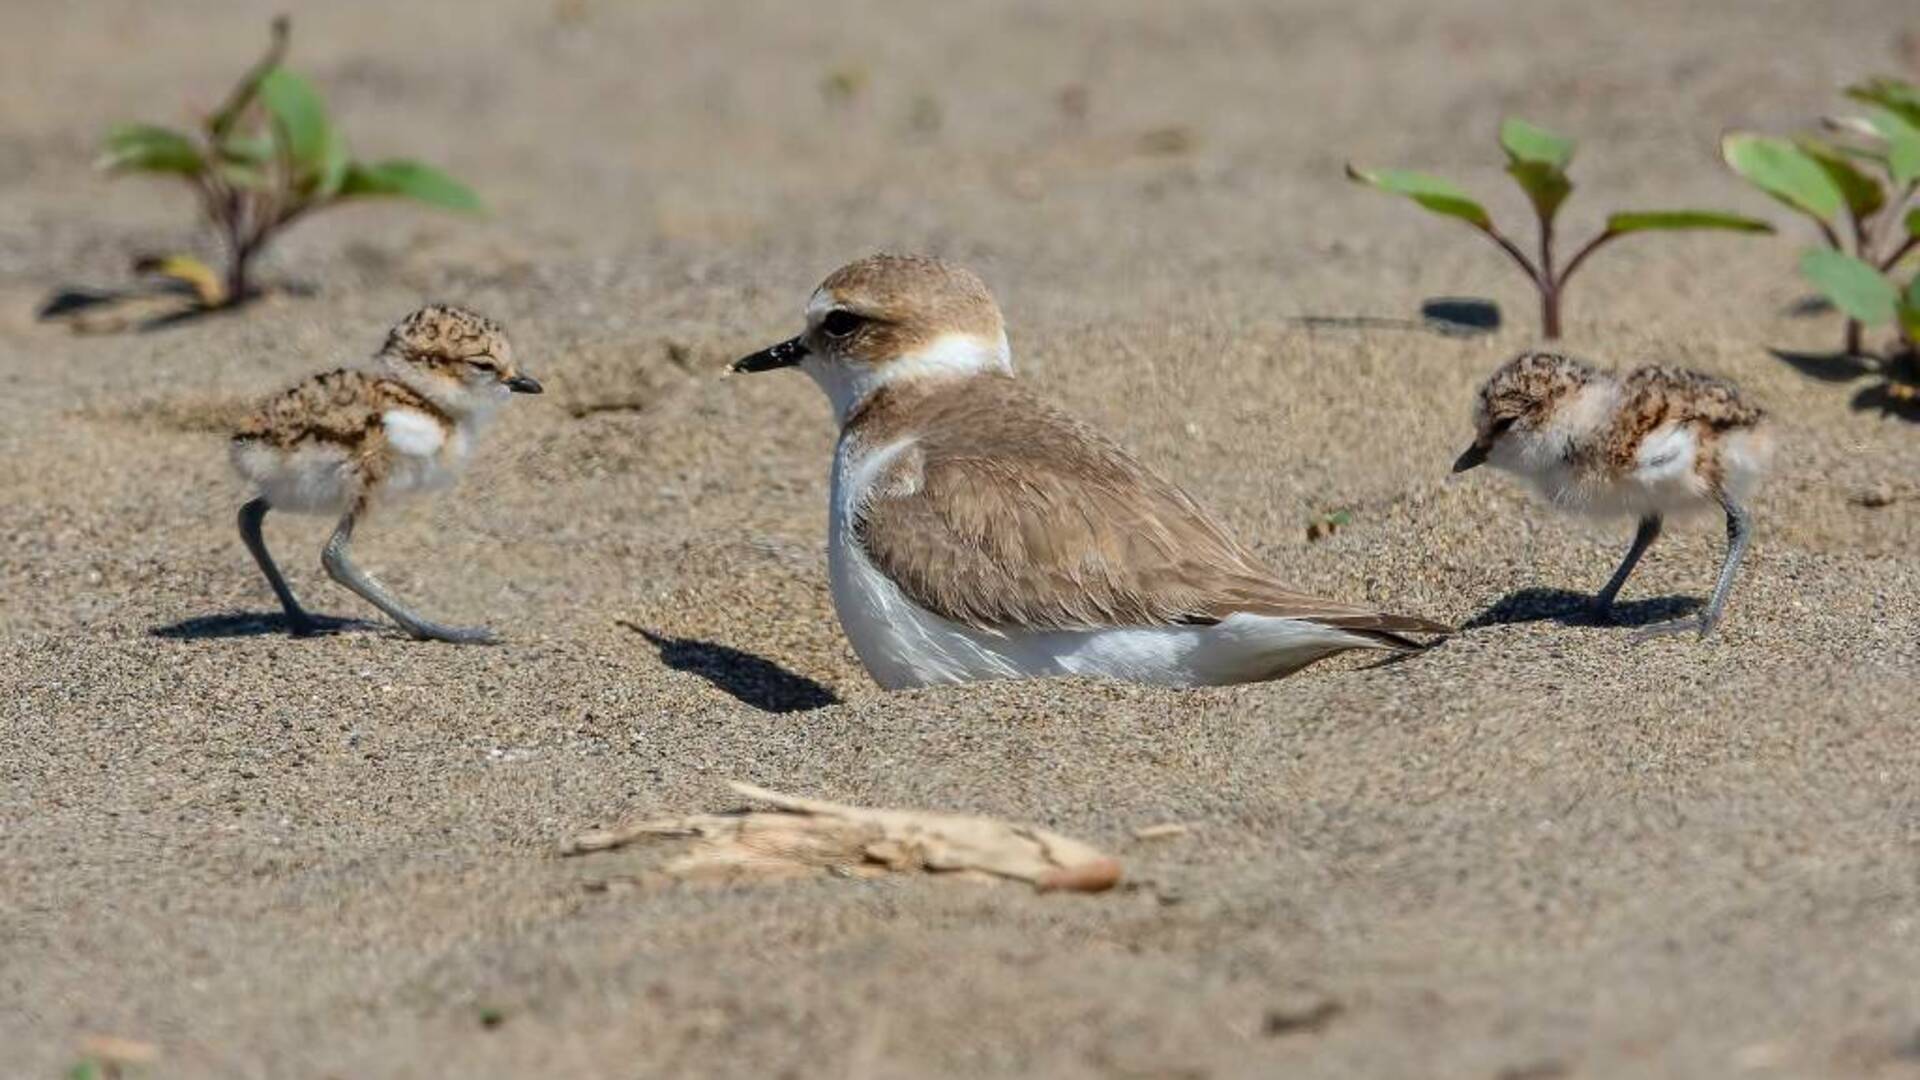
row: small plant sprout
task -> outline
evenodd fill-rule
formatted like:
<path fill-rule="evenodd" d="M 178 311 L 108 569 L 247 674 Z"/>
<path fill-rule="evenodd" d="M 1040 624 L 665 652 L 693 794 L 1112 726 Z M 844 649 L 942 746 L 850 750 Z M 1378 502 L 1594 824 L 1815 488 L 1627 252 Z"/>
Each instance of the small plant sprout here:
<path fill-rule="evenodd" d="M 115 126 L 106 137 L 99 167 L 112 174 L 131 172 L 183 178 L 197 193 L 205 219 L 220 235 L 227 261 L 216 290 L 202 292 L 204 307 L 231 307 L 256 295 L 250 276 L 251 264 L 279 233 L 309 213 L 354 198 L 397 195 L 451 210 L 477 211 L 480 202 L 469 188 L 432 167 L 405 158 L 368 163 L 353 158 L 312 85 L 281 66 L 288 48 L 289 22 L 283 15 L 273 21 L 270 47 L 234 87 L 220 107 L 202 119 L 193 134 L 141 123 Z"/>
<path fill-rule="evenodd" d="M 1738 214 L 1701 210 L 1654 210 L 1619 212 L 1609 216 L 1602 230 L 1561 263 L 1555 227 L 1556 215 L 1575 187 L 1567 174 L 1576 142 L 1519 119 L 1510 117 L 1501 126 L 1500 141 L 1508 159 L 1507 171 L 1525 193 L 1538 221 L 1537 257 L 1532 257 L 1496 226 L 1487 210 L 1453 183 L 1422 172 L 1394 169 L 1367 170 L 1348 164 L 1346 173 L 1354 181 L 1409 198 L 1432 212 L 1464 221 L 1488 237 L 1526 273 L 1541 297 L 1541 336 L 1549 341 L 1560 338 L 1562 329 L 1562 300 L 1569 280 L 1597 250 L 1621 237 L 1649 231 L 1713 230 L 1763 234 L 1774 230 L 1767 222 Z"/>
<path fill-rule="evenodd" d="M 1845 96 L 1868 107 L 1866 115 L 1825 118 L 1825 137 L 1807 133 L 1788 138 L 1734 132 L 1723 139 L 1723 157 L 1734 171 L 1772 197 L 1813 220 L 1827 246 L 1806 251 L 1799 262 L 1801 274 L 1846 316 L 1845 352 L 1864 356 L 1863 328 L 1893 323 L 1908 351 L 1920 350 L 1920 272 L 1903 288 L 1897 283 L 1903 261 L 1920 247 L 1920 88 L 1897 79 L 1873 78 L 1846 88 Z"/>

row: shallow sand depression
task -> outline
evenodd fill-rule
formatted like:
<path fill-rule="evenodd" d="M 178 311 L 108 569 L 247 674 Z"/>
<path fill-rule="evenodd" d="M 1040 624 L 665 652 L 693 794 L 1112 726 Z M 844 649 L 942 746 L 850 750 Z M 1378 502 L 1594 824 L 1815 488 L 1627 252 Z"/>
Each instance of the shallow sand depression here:
<path fill-rule="evenodd" d="M 477 186 L 492 212 L 478 221 L 371 203 L 302 222 L 262 269 L 314 291 L 152 334 L 75 336 L 30 314 L 57 283 L 117 280 L 133 254 L 200 243 L 183 189 L 89 173 L 96 135 L 117 119 L 175 122 L 216 98 L 265 40 L 266 7 L 13 0 L 0 20 L 0 748 L 0 1074 L 56 1076 L 100 1033 L 154 1044 L 150 1076 L 775 1075 L 1399 1076 L 1902 1075 L 1920 1066 L 1920 426 L 1870 407 L 1872 383 L 1817 380 L 1770 353 L 1836 348 L 1837 319 L 1793 317 L 1795 254 L 1811 234 L 1716 163 L 1723 128 L 1791 131 L 1838 107 L 1844 81 L 1913 64 L 1890 43 L 1920 25 L 1905 3 L 1315 4 L 885 5 L 350 4 L 295 12 L 293 66 L 314 77 L 359 152 L 437 161 Z M 1192 693 L 1064 681 L 883 694 L 864 676 L 834 621 L 824 575 L 828 406 L 797 373 L 720 381 L 727 360 L 796 332 L 807 292 L 838 264 L 878 248 L 934 251 L 978 270 L 998 294 L 1023 377 L 1188 488 L 1302 589 L 1460 623 L 1460 636 L 1405 663 L 1337 659 L 1282 682 Z M 1755 509 L 1758 533 L 1719 634 L 1643 644 L 1577 617 L 1633 532 L 1559 518 L 1490 472 L 1448 478 L 1476 381 L 1533 338 L 1532 294 L 1485 240 L 1342 178 L 1343 162 L 1425 167 L 1468 185 L 1516 232 L 1525 207 L 1501 172 L 1494 130 L 1512 113 L 1582 138 L 1566 229 L 1582 239 L 1610 209 L 1706 206 L 1770 215 L 1782 237 L 1648 236 L 1610 246 L 1569 290 L 1567 347 L 1603 364 L 1665 361 L 1729 376 L 1777 416 L 1782 452 Z M 498 317 L 548 394 L 510 403 L 456 492 L 367 522 L 356 555 L 426 614 L 501 630 L 495 649 L 411 643 L 321 574 L 328 522 L 273 515 L 266 535 L 314 611 L 368 617 L 369 629 L 299 642 L 274 632 L 274 602 L 239 542 L 223 430 L 240 409 L 305 373 L 367 357 L 394 318 L 432 298 Z M 1091 897 L 905 876 L 725 888 L 651 884 L 647 848 L 562 859 L 562 841 L 606 824 L 734 807 L 728 779 L 844 803 L 992 815 L 1053 830 L 1119 856 L 1130 885 Z M 1722 530 L 1709 519 L 1669 529 L 1620 598 L 1629 623 L 1673 616 L 1710 591 Z M 1442 294 L 1495 298 L 1507 323 L 1486 338 L 1302 322 L 1303 317 L 1405 317 Z M 1307 523 L 1344 508 L 1351 522 L 1311 543 Z"/>

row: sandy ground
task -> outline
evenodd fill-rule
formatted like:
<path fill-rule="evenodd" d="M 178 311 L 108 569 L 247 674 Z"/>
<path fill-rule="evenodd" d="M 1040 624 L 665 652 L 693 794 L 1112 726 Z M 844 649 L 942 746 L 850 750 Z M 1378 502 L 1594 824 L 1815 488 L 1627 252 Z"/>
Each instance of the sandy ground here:
<path fill-rule="evenodd" d="M 1512 111 L 1584 136 L 1570 227 L 1584 234 L 1612 207 L 1707 204 L 1774 213 L 1715 166 L 1723 127 L 1793 128 L 1832 106 L 1845 79 L 1910 63 L 1891 43 L 1920 20 L 1908 2 L 1192 3 L 1010 4 L 382 3 L 296 9 L 295 51 L 365 155 L 417 154 L 473 179 L 494 210 L 483 222 L 375 205 L 318 217 L 287 238 L 266 271 L 318 291 L 160 333 L 78 337 L 30 318 L 54 283 L 114 280 L 133 253 L 196 243 L 184 192 L 89 174 L 93 137 L 113 119 L 175 120 L 213 101 L 260 44 L 266 6 L 8 0 L 0 26 L 0 1074 L 48 1078 L 76 1062 L 89 1032 L 157 1043 L 151 1076 L 747 1075 L 1450 1076 L 1910 1075 L 1920 1070 L 1920 557 L 1920 427 L 1872 408 L 1871 383 L 1815 380 L 1768 353 L 1836 345 L 1832 318 L 1789 318 L 1798 227 L 1786 239 L 1646 238 L 1608 251 L 1571 293 L 1569 345 L 1607 363 L 1665 359 L 1732 376 L 1778 413 L 1784 449 L 1724 634 L 1639 646 L 1575 616 L 1631 531 L 1558 520 L 1496 475 L 1447 478 L 1474 382 L 1530 337 L 1529 294 L 1488 244 L 1340 178 L 1344 158 L 1448 171 L 1517 223 L 1491 132 Z M 1334 662 L 1282 683 L 1199 693 L 1058 682 L 884 695 L 861 672 L 831 615 L 822 558 L 830 419 L 799 375 L 717 381 L 726 359 L 794 332 L 803 296 L 833 266 L 879 247 L 938 251 L 976 266 L 999 292 L 1026 377 L 1190 487 L 1302 587 L 1457 621 L 1470 629 L 1438 651 L 1395 666 Z M 368 355 L 391 320 L 428 297 L 463 301 L 504 319 L 549 396 L 515 402 L 457 496 L 396 512 L 366 528 L 361 557 L 430 614 L 497 625 L 509 641 L 489 650 L 415 644 L 382 627 L 294 642 L 236 538 L 221 426 L 239 407 L 308 371 Z M 727 807 L 726 778 L 848 801 L 997 814 L 1054 828 L 1119 853 L 1136 887 L 1088 898 L 916 879 L 742 888 L 595 888 L 647 864 L 647 854 L 558 859 L 561 839 L 625 817 Z M 1709 521 L 1670 533 L 1628 590 L 1630 622 L 1676 615 L 1711 585 L 1720 531 Z M 1495 297 L 1510 319 L 1491 339 L 1303 326 L 1298 316 L 1400 316 L 1445 293 Z M 326 522 L 274 517 L 268 536 L 319 610 L 370 615 L 317 568 Z M 1309 544 L 1306 521 L 1344 507 L 1352 525 Z M 1188 823 L 1188 836 L 1136 843 L 1133 827 Z"/>

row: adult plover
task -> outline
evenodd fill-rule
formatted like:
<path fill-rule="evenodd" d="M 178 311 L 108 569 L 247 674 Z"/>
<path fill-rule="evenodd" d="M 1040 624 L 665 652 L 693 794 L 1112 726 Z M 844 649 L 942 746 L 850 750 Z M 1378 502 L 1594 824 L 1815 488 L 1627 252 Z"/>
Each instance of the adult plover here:
<path fill-rule="evenodd" d="M 375 504 L 452 485 L 464 464 L 475 436 L 500 402 L 513 393 L 541 393 L 541 383 L 516 369 L 504 330 L 492 320 L 454 306 L 432 305 L 409 314 L 391 330 L 371 369 L 341 369 L 314 376 L 272 399 L 244 423 L 231 441 L 232 463 L 258 493 L 238 512 L 241 537 L 282 605 L 294 636 L 313 634 L 323 624 L 304 610 L 277 568 L 261 537 L 261 523 L 269 509 L 342 516 L 321 556 L 326 573 L 388 615 L 413 637 L 459 643 L 485 643 L 494 639 L 487 629 L 448 627 L 414 615 L 377 580 L 354 565 L 348 550 L 357 521 Z"/>
<path fill-rule="evenodd" d="M 933 258 L 876 254 L 835 271 L 811 296 L 803 334 L 734 363 L 736 373 L 800 366 L 825 391 L 841 428 L 830 481 L 829 574 L 837 614 L 857 654 L 879 685 L 893 689 L 1001 678 L 1088 675 L 1179 686 L 1228 684 L 1277 678 L 1347 648 L 1418 651 L 1409 634 L 1446 634 L 1449 626 L 1295 592 L 1186 494 L 1105 437 L 1037 399 L 1014 377 L 1001 315 L 987 287 L 972 272 Z"/>
<path fill-rule="evenodd" d="M 1717 507 L 1725 514 L 1728 547 L 1711 599 L 1698 615 L 1646 627 L 1637 638 L 1694 630 L 1703 638 L 1718 624 L 1751 531 L 1748 503 L 1768 463 L 1772 442 L 1763 410 L 1743 400 L 1734 385 L 1712 376 L 1661 366 L 1644 366 L 1619 377 L 1560 354 L 1526 351 L 1498 369 L 1481 388 L 1474 406 L 1475 440 L 1452 466 L 1456 473 L 1487 463 L 1522 477 L 1559 508 L 1596 517 L 1636 516 L 1639 530 L 1621 564 L 1591 604 L 1596 618 L 1609 619 L 1617 594 L 1644 553 L 1660 535 L 1664 518 Z"/>

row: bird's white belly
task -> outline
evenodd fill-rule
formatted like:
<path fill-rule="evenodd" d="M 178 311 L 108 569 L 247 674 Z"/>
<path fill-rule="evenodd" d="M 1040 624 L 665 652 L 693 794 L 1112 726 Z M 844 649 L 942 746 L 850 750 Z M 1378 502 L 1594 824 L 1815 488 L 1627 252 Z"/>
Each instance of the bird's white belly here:
<path fill-rule="evenodd" d="M 1597 479 L 1568 460 L 1555 459 L 1544 462 L 1523 461 L 1503 466 L 1527 478 L 1545 499 L 1562 509 L 1594 518 L 1637 517 L 1681 517 L 1710 508 L 1714 504 L 1696 467 L 1699 450 L 1697 439 L 1689 429 L 1677 425 L 1659 429 L 1645 436 L 1632 470 L 1617 478 Z"/>
<path fill-rule="evenodd" d="M 837 615 L 857 655 L 877 683 L 889 690 L 988 680 L 1081 675 L 1172 686 L 1220 685 L 1277 678 L 1337 651 L 1372 644 L 1367 640 L 1312 622 L 1241 613 L 1207 626 L 1116 627 L 1087 630 L 983 631 L 954 622 L 914 604 L 860 549 L 852 525 L 868 486 L 905 443 L 861 453 L 843 443 L 835 459 L 828 543 L 829 581 Z"/>
<path fill-rule="evenodd" d="M 237 472 L 251 482 L 274 509 L 295 513 L 336 514 L 344 511 L 360 484 L 347 450 L 335 444 L 314 441 L 287 450 L 261 442 L 244 441 L 232 444 L 232 461 Z"/>
<path fill-rule="evenodd" d="M 408 409 L 393 409 L 382 415 L 388 444 L 392 452 L 388 475 L 379 492 L 380 496 L 388 498 L 441 490 L 450 487 L 457 480 L 468 454 L 470 439 L 460 425 L 444 428 L 432 418 Z"/>
<path fill-rule="evenodd" d="M 339 515 L 368 493 L 369 480 L 347 446 L 316 440 L 284 449 L 259 440 L 232 443 L 232 462 L 237 472 L 253 484 L 275 510 L 311 514 Z M 385 476 L 372 487 L 371 497 L 382 502 L 449 487 L 457 480 L 468 456 L 470 437 L 460 426 L 428 438 L 405 415 L 397 419 L 390 413 L 387 420 L 390 453 Z"/>

